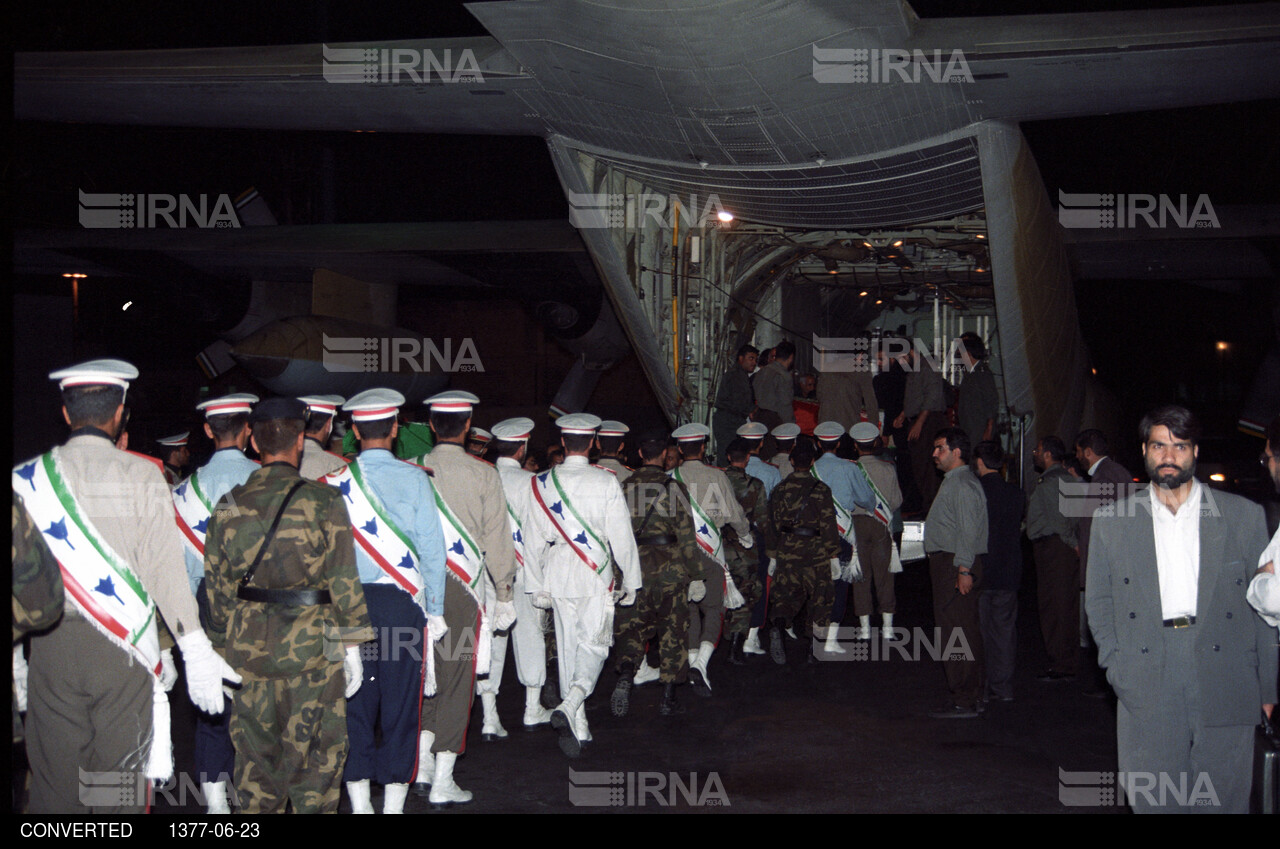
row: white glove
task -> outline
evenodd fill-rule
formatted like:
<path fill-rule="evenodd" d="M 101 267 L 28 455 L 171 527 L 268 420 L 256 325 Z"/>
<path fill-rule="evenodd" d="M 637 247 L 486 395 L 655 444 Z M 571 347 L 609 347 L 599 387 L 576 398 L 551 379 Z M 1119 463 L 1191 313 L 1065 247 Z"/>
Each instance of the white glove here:
<path fill-rule="evenodd" d="M 496 631 L 505 631 L 513 625 L 517 617 L 515 606 L 513 601 L 497 602 L 493 618 L 493 629 Z"/>
<path fill-rule="evenodd" d="M 737 588 L 731 576 L 726 574 L 726 582 L 724 602 L 725 608 L 731 610 L 735 610 L 742 607 L 745 603 L 745 599 Z"/>
<path fill-rule="evenodd" d="M 197 708 L 209 714 L 220 714 L 226 707 L 221 681 L 226 680 L 236 684 L 241 683 L 242 679 L 214 650 L 205 632 L 197 630 L 178 639 L 177 643 L 183 654 L 190 699 Z"/>
<path fill-rule="evenodd" d="M 160 684 L 165 692 L 170 692 L 178 679 L 178 673 L 174 661 L 171 649 L 166 649 L 161 651 L 161 665 Z"/>
<path fill-rule="evenodd" d="M 28 666 L 23 653 L 22 645 L 15 645 L 13 655 L 13 669 L 14 691 L 19 712 L 25 712 L 27 708 L 27 688 Z"/>
<path fill-rule="evenodd" d="M 355 645 L 346 646 L 343 663 L 343 670 L 346 683 L 344 694 L 345 698 L 350 699 L 356 694 L 362 685 L 363 677 L 363 665 L 360 655 L 360 645 Z"/>
<path fill-rule="evenodd" d="M 616 606 L 629 607 L 635 603 L 637 592 L 635 589 L 620 589 L 614 591 L 614 598 Z"/>
<path fill-rule="evenodd" d="M 688 601 L 692 603 L 697 603 L 703 600 L 706 594 L 706 586 L 704 580 L 695 580 L 690 582 L 688 590 Z"/>
<path fill-rule="evenodd" d="M 552 597 L 548 592 L 542 591 L 534 592 L 531 601 L 532 606 L 538 609 L 545 610 L 550 610 L 553 605 Z"/>
<path fill-rule="evenodd" d="M 775 574 L 777 566 L 777 562 L 776 558 L 769 558 L 767 574 L 769 577 L 773 577 Z"/>
<path fill-rule="evenodd" d="M 427 632 L 429 641 L 433 643 L 439 641 L 449 630 L 443 615 L 436 615 L 428 614 L 426 618 L 427 620 Z"/>
<path fill-rule="evenodd" d="M 739 544 L 746 549 L 751 549 L 754 545 L 754 539 L 751 533 L 747 531 L 747 533 L 739 537 Z"/>
<path fill-rule="evenodd" d="M 830 563 L 831 573 L 833 581 L 840 580 L 843 573 L 843 569 L 840 560 L 837 556 L 836 558 L 831 558 Z"/>

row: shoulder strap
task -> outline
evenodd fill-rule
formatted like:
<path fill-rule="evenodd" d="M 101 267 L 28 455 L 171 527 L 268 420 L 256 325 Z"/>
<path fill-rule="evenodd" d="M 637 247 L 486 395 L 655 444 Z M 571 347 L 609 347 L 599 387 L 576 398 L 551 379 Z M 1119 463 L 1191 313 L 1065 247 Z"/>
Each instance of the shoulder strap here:
<path fill-rule="evenodd" d="M 261 562 L 266 551 L 274 537 L 284 511 L 294 495 L 304 484 L 306 480 L 298 480 L 286 494 L 279 507 L 255 559 L 240 582 L 240 586 L 248 586 Z"/>

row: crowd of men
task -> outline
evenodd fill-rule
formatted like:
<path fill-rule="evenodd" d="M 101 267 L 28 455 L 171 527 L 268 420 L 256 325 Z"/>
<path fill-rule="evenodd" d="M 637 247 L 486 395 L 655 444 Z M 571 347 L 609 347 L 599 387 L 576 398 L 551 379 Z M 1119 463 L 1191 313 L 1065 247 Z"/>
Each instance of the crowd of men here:
<path fill-rule="evenodd" d="M 207 463 L 180 481 L 160 461 L 123 450 L 126 391 L 138 370 L 119 360 L 97 360 L 51 374 L 58 382 L 71 437 L 43 456 L 15 467 L 15 677 L 32 773 L 28 810 L 35 814 L 142 810 L 144 799 L 86 808 L 76 789 L 85 773 L 128 772 L 161 780 L 172 772 L 168 693 L 179 679 L 172 648 L 177 645 L 191 702 L 199 709 L 194 759 L 209 813 L 336 812 L 344 785 L 353 813 L 374 813 L 374 785 L 381 786 L 383 813 L 401 813 L 411 791 L 437 806 L 467 804 L 453 771 L 465 749 L 475 696 L 482 704 L 481 740 L 507 736 L 496 709 L 509 645 L 524 690 L 523 726 L 548 729 L 571 759 L 593 741 L 584 706 L 610 660 L 617 677 L 608 705 L 624 717 L 631 710 L 632 688 L 657 680 L 663 716 L 685 710 L 683 692 L 713 697 L 714 661 L 747 664 L 747 654 L 785 666 L 798 640 L 807 665 L 846 653 L 840 629 L 851 596 L 857 623 L 848 640 L 896 640 L 894 574 L 902 569 L 894 527 L 906 504 L 900 464 L 891 449 L 897 432 L 907 443 L 896 455 L 924 455 L 927 476 L 913 465 L 937 625 L 950 650 L 942 661 L 947 700 L 930 715 L 943 720 L 978 718 L 990 700 L 1011 701 L 1023 524 L 1035 552 L 1040 622 L 1050 665 L 1042 681 L 1084 679 L 1087 691 L 1106 693 L 1088 674 L 1102 667 L 1118 698 L 1119 769 L 1211 775 L 1224 809 L 1248 805 L 1248 739 L 1259 710 L 1276 702 L 1275 565 L 1280 533 L 1264 551 L 1265 526 L 1256 504 L 1202 487 L 1193 477 L 1200 426 L 1186 409 L 1163 407 L 1142 421 L 1142 443 L 1151 487 L 1135 488 L 1102 434 L 1085 430 L 1074 442 L 1084 478 L 1072 474 L 1061 438 L 1042 436 L 1033 453 L 1043 472 L 1029 498 L 1003 478 L 992 387 L 981 377 L 959 397 L 959 426 L 947 426 L 945 394 L 932 370 L 919 362 L 907 370 L 901 399 L 879 404 L 869 373 L 824 374 L 816 389 L 821 419 L 808 435 L 787 418 L 795 349 L 784 341 L 755 379 L 755 353 L 748 345 L 726 378 L 712 423 L 635 433 L 585 412 L 562 415 L 555 423 L 563 456 L 544 464 L 529 461 L 534 421 L 511 417 L 482 430 L 474 425 L 478 397 L 445 391 L 427 400 L 430 434 L 401 431 L 406 398 L 391 389 L 263 400 L 242 392 L 199 405 L 214 452 Z M 344 457 L 329 448 L 336 418 L 345 415 L 359 453 Z M 1280 489 L 1280 419 L 1269 432 L 1264 462 Z M 970 379 L 983 373 L 981 340 L 964 340 Z M 1096 654 L 1081 654 L 1081 590 Z M 724 468 L 710 462 L 713 436 Z M 408 444 L 431 450 L 403 459 Z"/>

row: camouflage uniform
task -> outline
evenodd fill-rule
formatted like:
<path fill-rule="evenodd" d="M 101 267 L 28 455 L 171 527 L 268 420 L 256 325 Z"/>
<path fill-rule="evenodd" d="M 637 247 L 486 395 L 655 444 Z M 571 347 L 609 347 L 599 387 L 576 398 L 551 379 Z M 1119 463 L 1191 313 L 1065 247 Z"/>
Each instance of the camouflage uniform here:
<path fill-rule="evenodd" d="M 838 556 L 840 549 L 834 503 L 830 489 L 805 470 L 794 472 L 775 489 L 769 502 L 766 536 L 766 554 L 777 561 L 770 597 L 770 620 L 784 619 L 789 626 L 806 601 L 813 624 L 819 628 L 827 628 L 835 593 L 828 561 Z M 816 535 L 808 536 L 807 531 L 815 531 Z"/>
<path fill-rule="evenodd" d="M 727 611 L 725 629 L 728 634 L 746 634 L 750 627 L 752 609 L 764 594 L 759 578 L 759 548 L 744 549 L 738 543 L 736 532 L 730 527 L 726 527 L 724 534 L 726 559 L 735 584 L 745 600 L 744 605 L 734 610 Z M 742 507 L 758 539 L 768 519 L 768 501 L 766 497 L 764 483 L 744 470 L 731 465 L 723 469 L 733 488 L 734 496 Z"/>
<path fill-rule="evenodd" d="M 253 560 L 287 491 L 300 479 L 297 469 L 283 462 L 263 466 L 219 502 L 211 520 L 206 545 L 206 576 L 211 608 L 209 634 L 215 645 L 226 644 L 226 659 L 245 679 L 234 700 L 230 729 L 236 752 L 236 783 L 245 814 L 279 812 L 291 801 L 295 812 L 336 812 L 347 749 L 345 686 L 342 661 L 344 645 L 374 640 L 357 571 L 350 521 L 338 490 L 307 481 L 294 495 L 250 585 L 259 589 L 329 591 L 330 603 L 306 605 L 238 600 L 237 586 Z"/>
<path fill-rule="evenodd" d="M 24 508 L 21 497 L 15 493 L 12 511 L 12 532 L 13 640 L 16 641 L 29 631 L 46 628 L 56 623 L 62 614 L 64 605 L 64 590 L 59 566 L 42 535 Z"/>
<path fill-rule="evenodd" d="M 646 643 L 660 637 L 660 680 L 664 683 L 685 683 L 688 672 L 687 634 L 689 622 L 688 588 L 691 581 L 702 579 L 702 566 L 689 508 L 689 493 L 684 485 L 672 479 L 658 466 L 644 466 L 630 474 L 623 486 L 638 544 L 643 582 L 634 606 L 617 608 L 615 613 L 618 668 L 627 660 L 636 668 L 644 656 Z M 666 544 L 644 544 L 642 540 L 674 535 L 676 541 Z"/>

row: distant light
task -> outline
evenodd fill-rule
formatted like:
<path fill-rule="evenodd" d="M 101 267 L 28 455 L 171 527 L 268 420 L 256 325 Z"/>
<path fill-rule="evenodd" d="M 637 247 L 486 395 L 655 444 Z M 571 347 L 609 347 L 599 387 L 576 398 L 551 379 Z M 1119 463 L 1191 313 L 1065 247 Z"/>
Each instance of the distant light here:
<path fill-rule="evenodd" d="M 905 242 L 901 239 L 894 241 L 892 246 L 895 247 L 901 247 L 904 243 Z"/>
<path fill-rule="evenodd" d="M 877 299 L 875 302 L 876 305 L 882 305 L 883 303 L 884 302 L 880 299 Z"/>
<path fill-rule="evenodd" d="M 864 240 L 862 244 L 866 248 L 874 250 L 874 246 L 868 241 Z"/>
<path fill-rule="evenodd" d="M 1215 344 L 1218 351 L 1225 351 L 1229 350 L 1229 343 L 1224 341 L 1220 341 Z"/>
<path fill-rule="evenodd" d="M 974 273 L 984 273 L 985 271 L 986 270 L 982 267 L 975 267 L 974 271 L 976 272 Z"/>
<path fill-rule="evenodd" d="M 1095 377 L 1097 375 L 1097 371 L 1096 367 L 1094 367 L 1090 369 L 1092 373 Z"/>
<path fill-rule="evenodd" d="M 706 170 L 709 166 L 709 162 L 704 159 L 699 159 L 698 162 L 700 168 Z"/>
<path fill-rule="evenodd" d="M 983 234 L 976 234 L 976 238 L 979 239 L 984 239 L 987 237 Z"/>
<path fill-rule="evenodd" d="M 717 218 L 724 223 L 728 223 L 733 221 L 734 217 L 732 213 L 726 210 L 720 210 L 717 214 Z"/>
<path fill-rule="evenodd" d="M 87 274 L 81 273 L 63 273 L 61 276 L 65 278 L 82 279 L 87 278 Z"/>
<path fill-rule="evenodd" d="M 1219 473 L 1215 473 L 1210 475 L 1210 480 L 1216 482 L 1225 482 L 1226 478 L 1224 474 Z"/>
<path fill-rule="evenodd" d="M 122 311 L 127 311 L 133 302 L 131 300 L 126 302 L 121 306 Z"/>
<path fill-rule="evenodd" d="M 864 290 L 859 293 L 860 297 L 866 297 L 869 293 L 870 292 Z"/>

